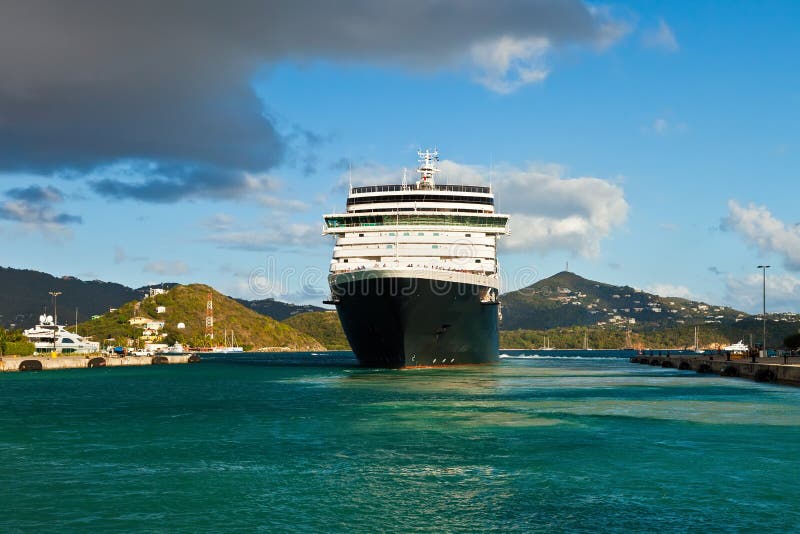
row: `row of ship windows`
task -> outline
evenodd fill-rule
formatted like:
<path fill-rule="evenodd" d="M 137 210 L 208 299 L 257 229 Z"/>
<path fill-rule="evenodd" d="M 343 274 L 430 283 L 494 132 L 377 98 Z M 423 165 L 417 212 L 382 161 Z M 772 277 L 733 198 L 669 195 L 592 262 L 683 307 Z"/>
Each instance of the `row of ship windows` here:
<path fill-rule="evenodd" d="M 409 236 L 412 234 L 409 232 L 405 232 L 401 235 L 405 236 Z M 423 236 L 426 234 L 423 232 L 419 232 L 415 235 L 419 236 Z M 387 234 L 390 236 L 396 236 L 396 232 L 391 232 Z M 441 234 L 438 232 L 433 232 L 432 235 L 434 236 L 438 236 Z M 465 233 L 464 236 L 466 237 L 470 237 L 473 235 L 470 233 Z M 359 237 L 363 237 L 366 235 L 363 233 L 359 233 L 358 235 Z M 453 233 L 448 235 L 453 236 Z"/>
<path fill-rule="evenodd" d="M 341 260 L 343 264 L 344 263 L 349 263 L 349 259 L 347 258 Z M 475 259 L 474 262 L 476 263 L 480 263 L 483 261 L 480 259 Z"/>
<path fill-rule="evenodd" d="M 391 208 L 383 207 L 377 208 L 373 207 L 367 208 L 348 208 L 348 213 L 380 213 L 389 211 L 394 212 L 429 212 L 460 213 L 479 213 L 490 214 L 494 211 L 487 209 L 472 209 L 448 207 L 446 208 L 433 208 L 426 206 L 422 206 L 420 207 L 409 207 L 405 208 L 401 207 Z"/>
<path fill-rule="evenodd" d="M 448 195 L 436 195 L 412 194 L 410 195 L 394 195 L 348 198 L 346 205 L 349 206 L 359 204 L 411 202 L 447 202 L 475 204 L 493 205 L 493 199 L 484 197 L 472 197 Z"/>
<path fill-rule="evenodd" d="M 429 215 L 416 213 L 412 215 L 369 215 L 347 216 L 339 215 L 326 217 L 325 222 L 329 228 L 364 226 L 426 225 L 468 226 L 489 227 L 505 227 L 507 220 L 507 216 L 476 216 L 454 215 Z"/>

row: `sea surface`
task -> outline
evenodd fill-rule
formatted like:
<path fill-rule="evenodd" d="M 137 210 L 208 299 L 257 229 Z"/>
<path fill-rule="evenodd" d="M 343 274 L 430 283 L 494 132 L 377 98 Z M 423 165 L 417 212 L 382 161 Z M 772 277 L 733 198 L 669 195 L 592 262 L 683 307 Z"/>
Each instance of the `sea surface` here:
<path fill-rule="evenodd" d="M 200 364 L 0 374 L 0 531 L 298 531 L 745 532 L 797 532 L 800 528 L 800 388 L 631 364 L 624 353 L 604 351 L 506 351 L 499 365 L 441 369 L 401 370 L 360 370 L 350 353 L 249 354 L 209 357 Z"/>

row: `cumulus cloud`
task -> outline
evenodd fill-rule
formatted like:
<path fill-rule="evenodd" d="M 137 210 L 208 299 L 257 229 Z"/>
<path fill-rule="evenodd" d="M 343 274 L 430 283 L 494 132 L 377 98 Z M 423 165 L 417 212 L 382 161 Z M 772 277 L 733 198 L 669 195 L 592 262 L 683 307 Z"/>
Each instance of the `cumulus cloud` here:
<path fill-rule="evenodd" d="M 744 207 L 734 200 L 728 200 L 729 214 L 722 220 L 721 229 L 737 233 L 749 245 L 756 248 L 763 254 L 773 253 L 781 256 L 786 268 L 795 271 L 800 270 L 800 225 L 788 225 L 774 216 L 765 206 L 758 206 L 752 203 Z"/>
<path fill-rule="evenodd" d="M 58 189 L 51 186 L 44 186 L 33 185 L 23 188 L 14 188 L 7 191 L 6 194 L 9 198 L 33 204 L 50 204 L 63 201 L 63 193 Z"/>
<path fill-rule="evenodd" d="M 473 62 L 480 73 L 474 77 L 478 82 L 495 92 L 505 94 L 512 92 L 525 85 L 542 81 L 549 75 L 549 69 L 545 63 L 545 55 L 551 47 L 549 39 L 537 37 L 526 39 L 518 39 L 508 36 L 504 36 L 498 39 L 474 45 L 471 52 Z"/>
<path fill-rule="evenodd" d="M 648 286 L 644 289 L 647 291 L 654 294 L 665 297 L 676 297 L 688 299 L 694 299 L 693 295 L 690 289 L 683 285 L 677 285 L 662 283 L 656 283 Z"/>
<path fill-rule="evenodd" d="M 657 27 L 644 31 L 642 37 L 643 43 L 646 47 L 658 49 L 668 52 L 675 52 L 679 50 L 679 45 L 674 33 L 668 24 L 661 18 Z"/>
<path fill-rule="evenodd" d="M 296 2 L 289 0 L 221 2 L 210 0 L 163 2 L 148 0 L 125 3 L 96 0 L 75 0 L 66 10 L 60 2 L 41 0 L 11 0 L 0 7 L 0 171 L 77 177 L 93 172 L 90 185 L 97 193 L 112 198 L 131 198 L 147 202 L 173 202 L 189 196 L 249 196 L 249 176 L 261 174 L 287 159 L 293 133 L 281 133 L 251 84 L 255 74 L 280 61 L 316 59 L 400 66 L 410 70 L 459 69 L 466 65 L 479 82 L 497 91 L 504 92 L 544 79 L 550 68 L 544 63 L 546 52 L 566 46 L 606 47 L 625 33 L 625 26 L 610 17 L 607 10 L 591 8 L 579 0 L 498 1 L 378 2 L 365 0 Z M 317 162 L 311 156 L 297 162 L 305 172 L 313 172 Z M 133 164 L 135 169 L 128 173 L 112 172 L 112 166 Z M 305 144 L 312 147 L 318 139 L 305 137 Z"/>
<path fill-rule="evenodd" d="M 21 224 L 29 228 L 40 230 L 46 234 L 54 234 L 67 235 L 66 226 L 83 223 L 80 216 L 57 211 L 56 205 L 64 200 L 64 195 L 59 189 L 49 186 L 32 185 L 27 187 L 11 189 L 5 192 L 6 200 L 0 202 L 0 220 L 8 221 Z"/>
<path fill-rule="evenodd" d="M 188 265 L 182 261 L 170 261 L 163 260 L 159 261 L 154 261 L 146 264 L 143 269 L 144 271 L 161 275 L 181 275 L 187 273 L 189 269 Z"/>
<path fill-rule="evenodd" d="M 763 289 L 763 277 L 762 273 L 755 273 L 741 277 L 729 275 L 725 279 L 726 295 L 726 301 L 732 303 L 732 306 L 753 313 L 760 313 L 762 309 Z M 767 311 L 778 312 L 787 311 L 800 312 L 800 279 L 790 274 L 771 273 L 767 271 L 766 285 Z"/>
<path fill-rule="evenodd" d="M 540 252 L 566 250 L 590 257 L 596 257 L 600 251 L 600 242 L 625 222 L 629 207 L 621 187 L 607 180 L 594 177 L 566 177 L 564 167 L 554 164 L 544 165 L 538 164 L 522 169 L 507 165 L 500 165 L 491 170 L 498 211 L 512 214 L 510 226 L 511 235 L 501 240 L 501 246 L 511 250 L 532 250 Z M 464 183 L 487 183 L 490 170 L 484 167 L 463 165 L 450 161 L 443 161 L 441 165 L 443 177 Z"/>

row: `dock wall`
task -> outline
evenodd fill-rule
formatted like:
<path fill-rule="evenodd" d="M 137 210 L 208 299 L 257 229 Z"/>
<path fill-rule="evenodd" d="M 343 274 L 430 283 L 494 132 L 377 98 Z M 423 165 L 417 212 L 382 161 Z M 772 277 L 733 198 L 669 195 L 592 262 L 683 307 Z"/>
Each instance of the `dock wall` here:
<path fill-rule="evenodd" d="M 9 372 L 39 370 L 49 370 L 104 367 L 137 366 L 168 364 L 179 364 L 194 363 L 200 361 L 199 355 L 185 355 L 130 356 L 119 357 L 103 355 L 87 356 L 66 356 L 60 355 L 54 358 L 49 356 L 6 356 L 0 359 L 0 372 Z"/>
<path fill-rule="evenodd" d="M 658 356 L 640 355 L 630 358 L 631 363 L 705 373 L 710 373 L 722 376 L 744 378 L 762 382 L 774 382 L 800 386 L 800 357 L 789 358 L 784 362 L 784 358 L 780 357 L 767 358 L 745 359 L 728 359 L 723 355 L 686 355 Z"/>

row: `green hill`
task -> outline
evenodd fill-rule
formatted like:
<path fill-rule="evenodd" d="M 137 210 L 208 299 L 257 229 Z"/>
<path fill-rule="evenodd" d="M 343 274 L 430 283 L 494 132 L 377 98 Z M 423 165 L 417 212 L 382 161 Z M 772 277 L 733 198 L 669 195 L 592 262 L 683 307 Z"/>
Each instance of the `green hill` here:
<path fill-rule="evenodd" d="M 586 279 L 573 273 L 564 271 L 522 289 L 504 294 L 501 299 L 503 315 L 502 330 L 526 329 L 539 330 L 573 326 L 669 328 L 687 324 L 729 325 L 747 317 L 746 313 L 724 306 L 717 306 L 676 297 L 664 297 L 626 286 L 616 286 Z"/>
<path fill-rule="evenodd" d="M 224 330 L 235 333 L 236 343 L 250 350 L 325 350 L 324 346 L 310 336 L 282 323 L 251 310 L 205 285 L 194 284 L 185 286 L 179 285 L 163 294 L 124 304 L 117 311 L 104 314 L 99 318 L 79 324 L 80 335 L 90 335 L 97 340 L 113 338 L 119 342 L 124 338 L 137 338 L 142 329 L 129 325 L 129 318 L 139 316 L 165 322 L 163 331 L 167 333 L 169 342 L 178 341 L 194 346 L 206 346 L 212 343 L 205 337 L 205 321 L 207 294 L 211 292 L 213 297 L 215 336 L 214 344 L 221 344 Z M 166 307 L 165 313 L 156 313 L 159 306 Z M 178 329 L 178 323 L 183 323 L 186 328 Z"/>
<path fill-rule="evenodd" d="M 298 314 L 283 321 L 297 330 L 305 333 L 321 342 L 330 350 L 351 350 L 343 331 L 336 311 L 317 311 Z"/>

